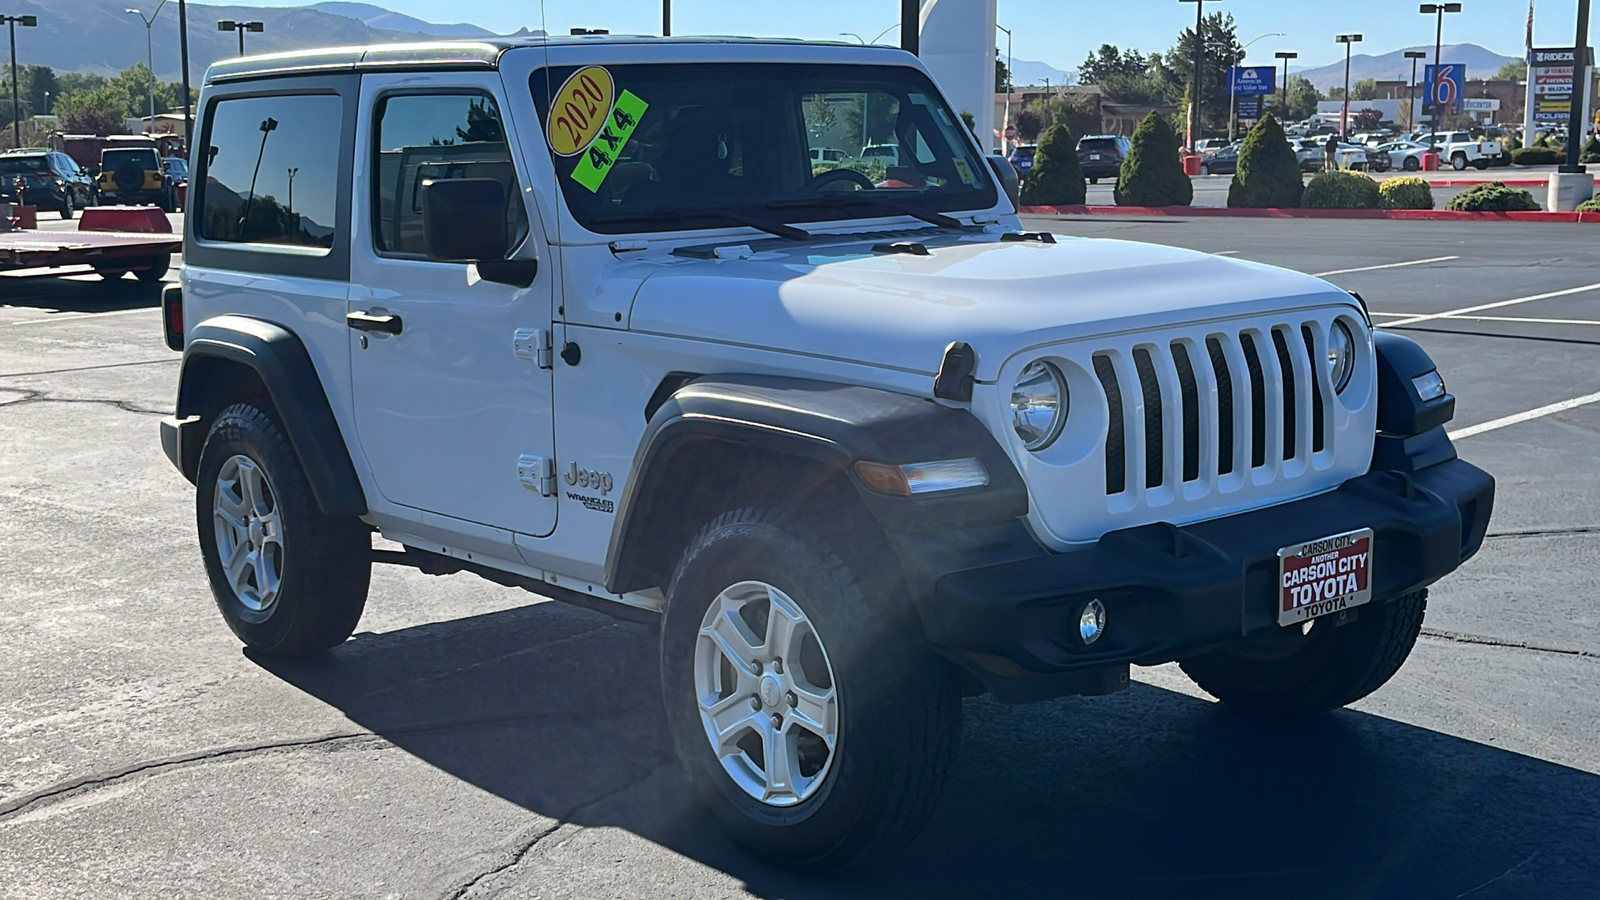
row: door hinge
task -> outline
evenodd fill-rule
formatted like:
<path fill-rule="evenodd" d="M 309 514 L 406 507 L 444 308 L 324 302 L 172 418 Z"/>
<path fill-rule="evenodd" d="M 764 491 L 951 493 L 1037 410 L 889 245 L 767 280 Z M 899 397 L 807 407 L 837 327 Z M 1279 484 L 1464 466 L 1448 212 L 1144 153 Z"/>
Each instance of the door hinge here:
<path fill-rule="evenodd" d="M 554 460 L 550 458 L 522 454 L 518 459 L 517 467 L 519 480 L 525 488 L 536 492 L 541 496 L 548 497 L 554 494 L 556 487 L 556 478 Z"/>
<path fill-rule="evenodd" d="M 549 329 L 522 328 L 514 331 L 514 352 L 519 358 L 536 363 L 539 368 L 551 368 L 553 364 L 552 335 Z"/>

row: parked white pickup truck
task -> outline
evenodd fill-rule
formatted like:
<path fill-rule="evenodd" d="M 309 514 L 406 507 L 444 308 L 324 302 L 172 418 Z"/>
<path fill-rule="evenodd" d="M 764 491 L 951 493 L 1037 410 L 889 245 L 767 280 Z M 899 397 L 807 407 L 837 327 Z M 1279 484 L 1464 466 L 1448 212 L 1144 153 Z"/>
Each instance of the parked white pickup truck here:
<path fill-rule="evenodd" d="M 1488 168 L 1507 156 L 1503 146 L 1499 141 L 1473 139 L 1467 131 L 1435 133 L 1432 142 L 1438 149 L 1441 164 L 1449 163 L 1457 172 L 1466 169 L 1469 164 L 1481 170 Z M 1420 142 L 1429 143 L 1428 135 L 1421 135 Z"/>

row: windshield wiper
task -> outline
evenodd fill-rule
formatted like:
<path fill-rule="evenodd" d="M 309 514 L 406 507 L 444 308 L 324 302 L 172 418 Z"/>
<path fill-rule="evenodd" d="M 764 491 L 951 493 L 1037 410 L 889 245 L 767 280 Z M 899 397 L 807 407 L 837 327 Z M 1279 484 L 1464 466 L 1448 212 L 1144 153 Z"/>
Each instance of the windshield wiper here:
<path fill-rule="evenodd" d="M 859 192 L 819 194 L 811 197 L 775 201 L 767 204 L 767 209 L 824 208 L 863 205 L 873 205 L 889 209 L 937 226 L 947 228 L 964 228 L 960 221 L 947 215 L 922 209 L 914 204 L 894 198 L 878 195 L 874 192 L 857 191 Z"/>
<path fill-rule="evenodd" d="M 811 233 L 799 228 L 761 217 L 751 216 L 728 209 L 688 207 L 669 208 L 636 212 L 601 213 L 591 217 L 596 223 L 647 222 L 663 219 L 681 220 L 692 219 L 713 219 L 747 226 L 792 241 L 805 241 L 812 237 Z"/>

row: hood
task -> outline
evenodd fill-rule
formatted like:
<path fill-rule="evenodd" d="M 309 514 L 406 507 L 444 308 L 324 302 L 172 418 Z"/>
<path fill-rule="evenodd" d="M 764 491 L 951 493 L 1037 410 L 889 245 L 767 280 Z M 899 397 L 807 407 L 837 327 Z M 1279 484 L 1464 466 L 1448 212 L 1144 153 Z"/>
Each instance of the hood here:
<path fill-rule="evenodd" d="M 633 330 L 762 348 L 934 374 L 950 342 L 967 341 L 978 353 L 978 379 L 992 381 L 1006 359 L 1023 349 L 1085 337 L 1302 307 L 1355 304 L 1351 296 L 1327 283 L 1297 272 L 1165 246 L 1103 239 L 1059 238 L 1055 244 L 1004 242 L 988 235 L 951 237 L 945 243 L 927 242 L 929 255 L 873 254 L 871 241 L 830 246 L 786 245 L 741 259 L 671 259 L 645 278 L 634 299 L 629 325 Z"/>

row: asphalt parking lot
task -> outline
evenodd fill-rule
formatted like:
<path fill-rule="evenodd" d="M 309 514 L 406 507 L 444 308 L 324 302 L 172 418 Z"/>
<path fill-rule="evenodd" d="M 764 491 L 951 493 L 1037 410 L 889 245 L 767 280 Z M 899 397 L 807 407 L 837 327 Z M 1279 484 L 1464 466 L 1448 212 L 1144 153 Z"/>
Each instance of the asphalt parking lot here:
<path fill-rule="evenodd" d="M 357 636 L 322 660 L 282 664 L 243 653 L 214 610 L 195 543 L 192 491 L 161 454 L 155 420 L 171 409 L 179 359 L 160 340 L 156 288 L 133 280 L 0 278 L 0 874 L 0 897 L 1016 897 L 1600 898 L 1600 466 L 1600 263 L 1594 226 L 1511 223 L 1030 217 L 1030 229 L 1178 245 L 1316 273 L 1366 296 L 1377 317 L 1427 346 L 1458 397 L 1458 450 L 1500 481 L 1492 535 L 1479 557 L 1434 589 L 1425 635 L 1402 672 L 1375 696 L 1305 727 L 1266 728 L 1235 717 L 1203 695 L 1173 666 L 1136 671 L 1136 685 L 1121 694 L 1016 707 L 969 699 L 961 754 L 934 823 L 909 852 L 849 880 L 805 880 L 758 864 L 730 845 L 692 803 L 664 734 L 653 631 L 461 575 L 436 578 L 380 565 Z"/>

